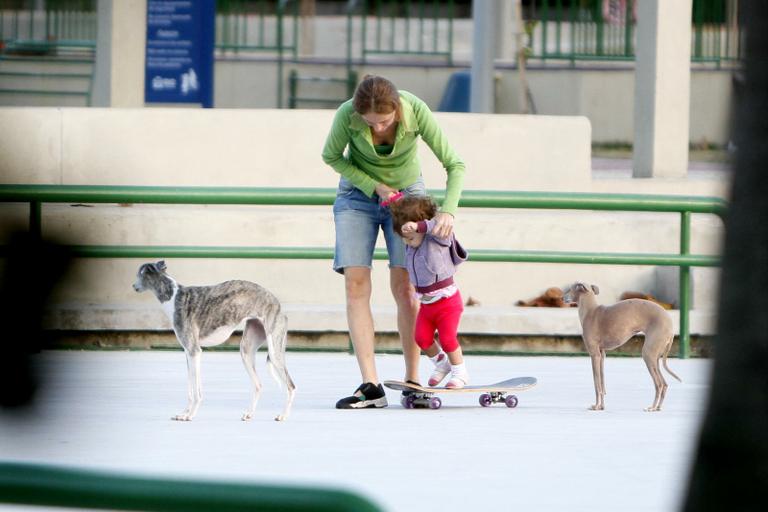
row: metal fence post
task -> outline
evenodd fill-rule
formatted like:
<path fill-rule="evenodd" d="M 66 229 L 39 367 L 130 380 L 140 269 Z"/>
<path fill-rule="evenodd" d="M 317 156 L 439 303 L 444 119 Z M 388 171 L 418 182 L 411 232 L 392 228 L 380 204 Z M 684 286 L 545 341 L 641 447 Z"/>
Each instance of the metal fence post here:
<path fill-rule="evenodd" d="M 278 1 L 276 17 L 277 19 L 277 47 L 278 52 L 277 73 L 277 108 L 283 108 L 283 26 L 283 20 L 284 0 Z"/>
<path fill-rule="evenodd" d="M 31 201 L 30 204 L 29 229 L 30 234 L 34 239 L 40 240 L 42 236 L 42 229 L 41 225 L 42 221 L 42 203 L 39 201 Z"/>
<path fill-rule="evenodd" d="M 679 312 L 680 318 L 679 341 L 679 358 L 686 358 L 690 357 L 689 312 L 691 305 L 691 297 L 690 276 L 691 270 L 689 266 L 685 265 L 679 265 Z M 680 243 L 680 255 L 690 255 L 690 246 L 691 212 L 681 212 Z"/>

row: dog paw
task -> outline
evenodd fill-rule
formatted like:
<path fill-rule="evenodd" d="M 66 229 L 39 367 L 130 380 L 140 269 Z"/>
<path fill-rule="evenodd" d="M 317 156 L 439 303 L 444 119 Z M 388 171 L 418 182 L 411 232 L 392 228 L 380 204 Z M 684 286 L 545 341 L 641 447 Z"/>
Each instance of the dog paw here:
<path fill-rule="evenodd" d="M 596 411 L 600 411 L 604 410 L 604 406 L 600 405 L 591 405 L 588 410 Z"/>
<path fill-rule="evenodd" d="M 248 421 L 252 419 L 253 417 L 253 413 L 249 412 L 247 412 L 243 414 L 241 418 L 242 421 Z"/>
<path fill-rule="evenodd" d="M 175 421 L 191 421 L 192 417 L 187 414 L 179 414 L 181 415 L 172 416 L 171 419 Z"/>
<path fill-rule="evenodd" d="M 652 406 L 644 408 L 645 413 L 646 412 L 657 412 L 661 411 L 661 408 L 659 407 L 655 407 Z"/>
<path fill-rule="evenodd" d="M 275 417 L 275 421 L 283 421 L 287 420 L 287 416 L 281 414 Z"/>

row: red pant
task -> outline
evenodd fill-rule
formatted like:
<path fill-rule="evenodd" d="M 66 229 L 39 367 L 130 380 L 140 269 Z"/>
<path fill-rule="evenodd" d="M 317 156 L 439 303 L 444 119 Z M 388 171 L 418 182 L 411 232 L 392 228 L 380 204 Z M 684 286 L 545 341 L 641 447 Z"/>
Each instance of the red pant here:
<path fill-rule="evenodd" d="M 463 303 L 460 293 L 458 292 L 451 296 L 430 304 L 421 304 L 415 323 L 415 341 L 420 348 L 425 350 L 433 344 L 435 332 L 437 329 L 440 345 L 445 352 L 452 352 L 459 348 L 457 333 L 460 318 L 463 311 Z"/>

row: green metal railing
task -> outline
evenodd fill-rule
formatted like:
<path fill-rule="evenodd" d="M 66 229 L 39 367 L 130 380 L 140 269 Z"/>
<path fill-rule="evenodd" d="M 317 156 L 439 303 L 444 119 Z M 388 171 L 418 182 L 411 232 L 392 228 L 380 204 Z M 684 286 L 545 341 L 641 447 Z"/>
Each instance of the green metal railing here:
<path fill-rule="evenodd" d="M 216 482 L 197 480 L 177 480 L 153 477 L 142 477 L 37 464 L 0 462 L 0 503 L 110 510 L 216 512 L 255 510 L 266 512 L 380 512 L 380 508 L 361 496 L 346 491 L 308 487 Z"/>
<path fill-rule="evenodd" d="M 515 262 L 669 266 L 679 266 L 680 357 L 688 357 L 690 352 L 689 316 L 691 304 L 690 268 L 719 266 L 719 256 L 690 253 L 691 214 L 712 214 L 724 219 L 727 205 L 721 198 L 652 195 L 567 193 L 500 191 L 464 191 L 459 204 L 464 207 L 518 209 L 557 209 L 647 212 L 671 212 L 680 214 L 680 241 L 678 253 L 660 254 L 642 253 L 578 252 L 472 249 L 472 260 L 479 262 Z M 311 188 L 246 188 L 45 185 L 0 185 L 0 202 L 30 203 L 30 232 L 42 236 L 42 203 L 113 203 L 240 205 L 333 205 L 335 189 Z M 71 246 L 74 256 L 109 258 L 251 258 L 274 259 L 333 259 L 333 249 L 317 247 L 216 247 L 194 246 L 90 246 Z M 374 259 L 386 259 L 386 251 L 377 248 Z M 442 201 L 443 193 L 437 191 L 435 198 Z"/>
<path fill-rule="evenodd" d="M 348 99 L 353 95 L 358 79 L 358 75 L 354 68 L 352 47 L 354 34 L 353 27 L 360 0 L 348 0 L 345 9 L 347 18 L 346 29 L 346 50 L 345 77 L 333 76 L 315 76 L 300 75 L 298 71 L 294 69 L 289 74 L 289 93 L 288 108 L 293 109 L 308 105 L 315 107 L 334 108 Z"/>
<path fill-rule="evenodd" d="M 31 0 L 11 2 L 0 1 L 0 55 L 12 53 L 15 59 L 34 57 L 40 63 L 39 56 L 62 56 L 65 52 L 70 52 L 92 64 L 95 50 L 97 26 L 96 0 L 45 0 L 40 4 Z M 278 68 L 277 77 L 277 107 L 283 107 L 284 64 L 286 60 L 296 60 L 298 53 L 299 0 L 217 0 L 216 5 L 217 11 L 215 48 L 221 52 L 243 53 L 266 52 L 275 54 Z M 90 83 L 92 79 L 90 74 L 88 91 L 76 92 L 57 89 L 6 88 L 0 89 L 0 93 L 9 94 L 71 96 L 82 96 L 86 98 L 86 105 L 90 105 Z M 47 73 L 44 78 L 54 80 L 69 78 L 61 74 Z M 76 62 L 69 59 L 58 63 L 80 64 L 83 60 Z"/>
<path fill-rule="evenodd" d="M 223 51 L 232 51 L 236 53 L 252 51 L 262 51 L 290 53 L 294 59 L 298 56 L 298 32 L 299 4 L 298 0 L 218 0 L 216 7 L 216 48 Z"/>
<path fill-rule="evenodd" d="M 531 7 L 525 24 L 528 34 L 529 58 L 569 60 L 573 64 L 580 60 L 595 60 L 630 61 L 635 59 L 636 11 L 634 0 L 540 0 Z M 738 61 L 742 56 L 741 33 L 737 22 L 739 5 L 739 0 L 693 0 L 691 56 L 692 62 L 721 64 Z"/>
<path fill-rule="evenodd" d="M 222 52 L 232 52 L 236 54 L 258 52 L 275 53 L 277 62 L 277 81 L 276 86 L 277 108 L 284 107 L 284 66 L 286 60 L 294 60 L 298 57 L 299 17 L 299 0 L 218 0 L 216 7 L 217 11 L 215 48 Z"/>
<path fill-rule="evenodd" d="M 93 72 L 49 72 L 27 71 L 4 71 L 0 68 L 0 79 L 5 78 L 19 82 L 20 86 L 14 87 L 0 86 L 0 94 L 18 95 L 25 95 L 29 97 L 71 97 L 82 98 L 85 107 L 91 105 L 93 85 Z M 54 61 L 58 64 L 63 64 L 69 66 L 84 66 L 93 67 L 93 60 L 74 60 L 68 59 L 64 61 Z M 58 83 L 63 80 L 84 85 L 78 90 L 63 89 Z M 5 62 L 26 61 L 23 57 L 0 55 L 0 64 Z M 40 83 L 40 87 L 32 87 L 28 85 L 30 80 L 34 80 Z M 38 63 L 44 59 L 37 58 Z"/>
<path fill-rule="evenodd" d="M 344 77 L 312 76 L 303 76 L 294 70 L 289 76 L 289 108 L 296 108 L 301 104 L 316 106 L 335 107 L 352 96 L 357 82 L 357 73 L 354 68 L 358 63 L 369 63 L 373 57 L 391 57 L 401 59 L 416 58 L 420 62 L 439 60 L 450 65 L 453 61 L 453 47 L 455 8 L 453 0 L 348 0 L 345 10 L 347 18 L 346 35 L 346 72 Z"/>
<path fill-rule="evenodd" d="M 22 49 L 31 53 L 70 47 L 95 49 L 97 25 L 96 0 L 44 0 L 41 5 L 34 1 L 0 2 L 0 41 L 4 42 L 6 49 Z M 298 0 L 217 0 L 216 48 L 223 51 L 243 52 L 255 51 L 288 52 L 295 58 L 298 50 Z"/>
<path fill-rule="evenodd" d="M 91 52 L 95 49 L 96 31 L 96 0 L 46 0 L 42 9 L 37 9 L 35 2 L 0 2 L 0 38 L 6 49 L 29 54 L 43 54 L 62 49 L 76 49 Z"/>
<path fill-rule="evenodd" d="M 439 58 L 451 65 L 453 47 L 455 8 L 453 0 L 375 0 L 351 0 L 347 8 L 351 28 L 353 19 L 360 19 L 361 60 L 366 63 L 369 57 L 378 56 L 417 57 Z M 351 48 L 354 38 L 348 30 L 348 44 Z"/>
<path fill-rule="evenodd" d="M 6 78 L 6 86 L 0 88 L 0 94 L 23 95 L 30 97 L 81 97 L 85 106 L 90 106 L 92 83 L 92 69 L 94 61 L 96 33 L 96 0 L 47 0 L 38 10 L 33 2 L 0 2 L 0 64 L 22 62 L 52 63 L 78 69 L 72 72 L 53 72 L 9 70 L 0 69 L 0 79 Z M 70 87 L 62 86 L 61 80 L 70 82 Z M 14 82 L 19 85 L 8 86 Z M 35 81 L 35 86 L 29 82 Z"/>
<path fill-rule="evenodd" d="M 353 71 L 349 71 L 346 78 L 339 78 L 320 76 L 313 76 L 299 75 L 298 70 L 291 70 L 289 74 L 289 95 L 288 108 L 294 109 L 299 108 L 301 104 L 318 105 L 334 108 L 353 96 L 354 90 L 357 84 L 357 73 Z M 325 88 L 332 86 L 343 93 L 334 97 L 317 95 L 313 96 L 307 89 L 311 89 L 312 85 Z M 304 86 L 300 91 L 300 84 L 304 84 Z"/>

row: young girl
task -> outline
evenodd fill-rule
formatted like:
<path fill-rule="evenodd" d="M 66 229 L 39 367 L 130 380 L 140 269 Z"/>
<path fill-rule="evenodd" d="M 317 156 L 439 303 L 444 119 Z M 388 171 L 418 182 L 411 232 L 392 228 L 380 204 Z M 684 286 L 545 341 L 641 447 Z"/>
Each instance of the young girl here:
<path fill-rule="evenodd" d="M 410 281 L 414 285 L 420 304 L 415 327 L 415 341 L 435 365 L 435 369 L 428 381 L 429 386 L 437 386 L 450 372 L 450 378 L 446 384 L 446 388 L 463 388 L 470 380 L 465 367 L 461 348 L 458 342 L 457 331 L 463 308 L 462 298 L 453 279 L 457 266 L 467 258 L 467 253 L 452 234 L 445 238 L 432 235 L 435 224 L 434 218 L 437 213 L 437 207 L 431 198 L 424 196 L 406 196 L 390 205 L 393 218 L 393 230 L 403 238 L 406 245 L 406 266 Z M 438 334 L 439 344 L 434 341 L 435 330 Z"/>

